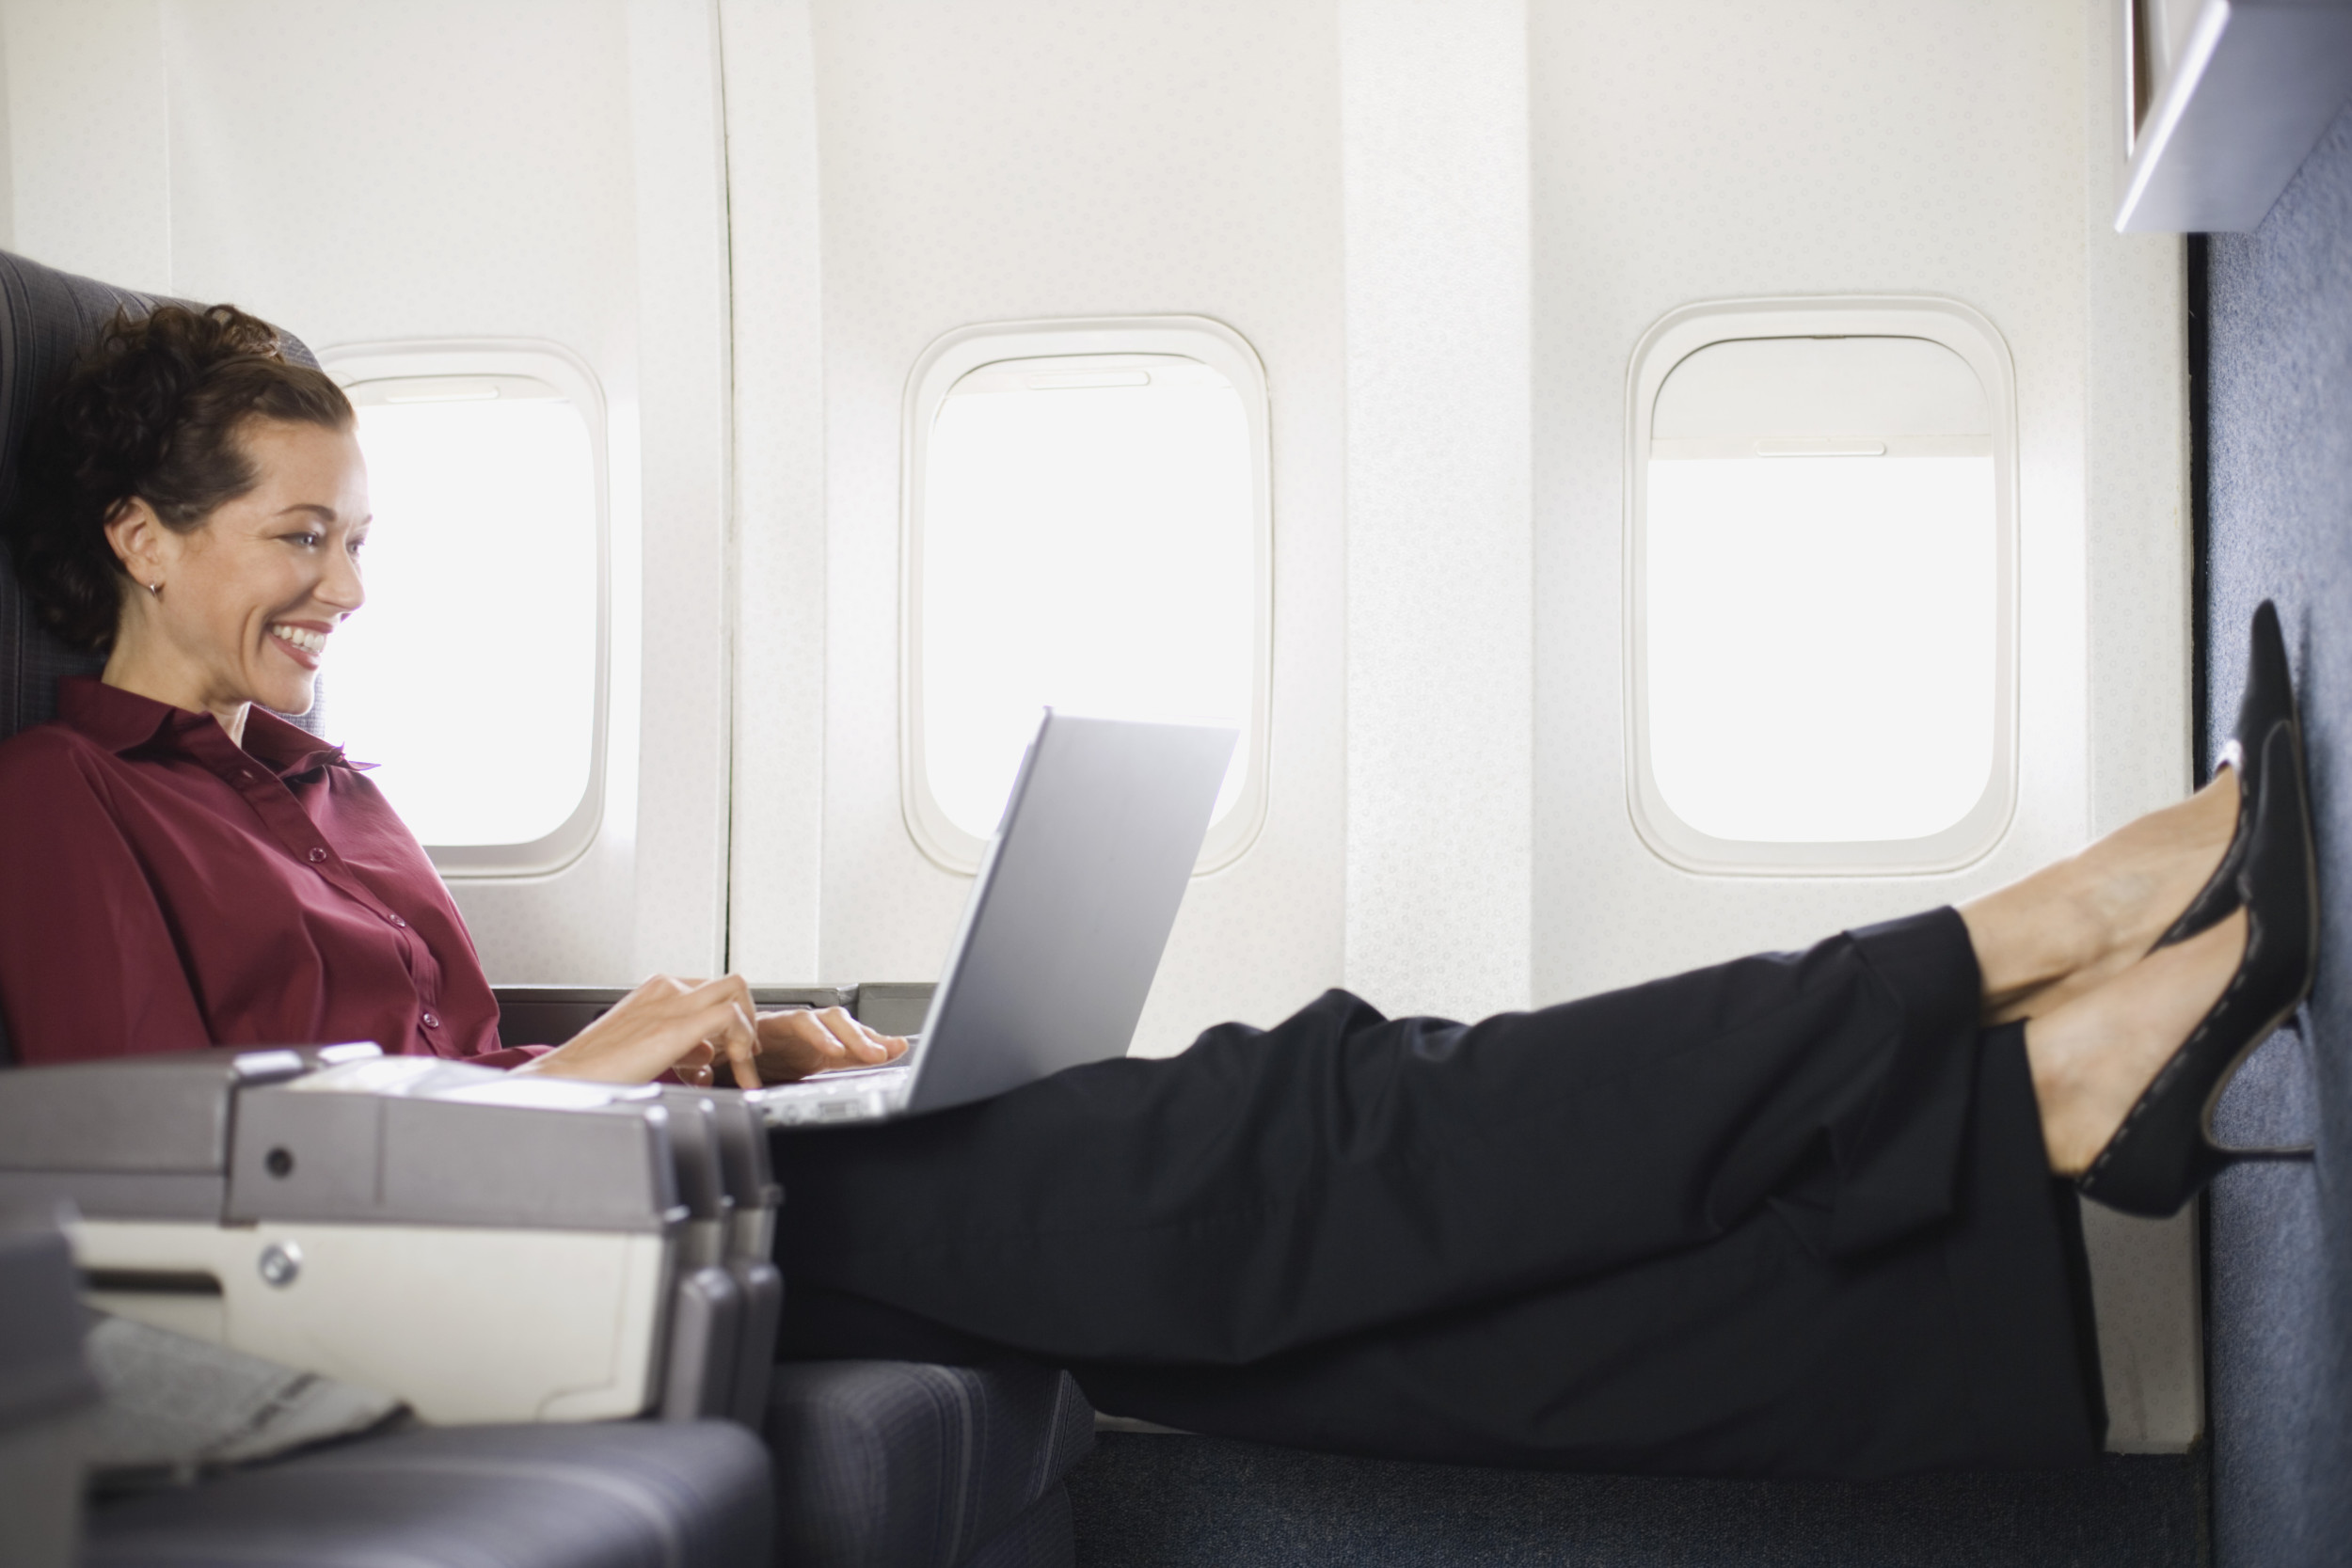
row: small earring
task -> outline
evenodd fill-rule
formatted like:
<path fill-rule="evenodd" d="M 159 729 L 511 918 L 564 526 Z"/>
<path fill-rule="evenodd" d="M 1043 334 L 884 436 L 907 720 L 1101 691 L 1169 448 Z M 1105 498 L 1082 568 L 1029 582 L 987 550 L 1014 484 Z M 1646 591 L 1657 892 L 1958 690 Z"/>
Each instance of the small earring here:
<path fill-rule="evenodd" d="M 163 585 L 160 580 L 145 584 L 151 595 L 159 597 L 162 591 Z"/>

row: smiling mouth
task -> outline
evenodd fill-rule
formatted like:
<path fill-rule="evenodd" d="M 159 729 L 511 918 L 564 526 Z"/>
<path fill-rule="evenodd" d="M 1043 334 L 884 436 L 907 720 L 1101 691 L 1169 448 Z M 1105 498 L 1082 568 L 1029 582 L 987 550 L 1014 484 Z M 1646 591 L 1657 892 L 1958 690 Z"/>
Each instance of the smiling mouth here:
<path fill-rule="evenodd" d="M 326 646 L 326 634 L 283 624 L 273 624 L 268 628 L 271 634 L 295 653 L 305 664 L 315 664 Z"/>

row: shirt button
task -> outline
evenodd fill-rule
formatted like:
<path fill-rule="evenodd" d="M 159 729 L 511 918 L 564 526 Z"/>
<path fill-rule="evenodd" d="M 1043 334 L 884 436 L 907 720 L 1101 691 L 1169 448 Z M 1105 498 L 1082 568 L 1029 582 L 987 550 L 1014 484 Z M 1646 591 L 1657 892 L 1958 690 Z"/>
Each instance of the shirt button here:
<path fill-rule="evenodd" d="M 426 1028 L 431 1029 L 439 1027 L 440 1021 L 433 1011 L 424 1011 L 421 1016 L 421 1022 Z"/>
<path fill-rule="evenodd" d="M 389 923 L 397 928 L 405 928 L 407 924 L 403 918 L 395 914 L 388 916 Z"/>
<path fill-rule="evenodd" d="M 323 847 L 313 847 L 309 852 L 309 859 L 313 864 L 325 862 L 327 857 L 327 851 Z"/>
<path fill-rule="evenodd" d="M 240 782 L 250 783 L 255 781 L 257 775 L 250 769 L 240 770 L 239 776 Z"/>

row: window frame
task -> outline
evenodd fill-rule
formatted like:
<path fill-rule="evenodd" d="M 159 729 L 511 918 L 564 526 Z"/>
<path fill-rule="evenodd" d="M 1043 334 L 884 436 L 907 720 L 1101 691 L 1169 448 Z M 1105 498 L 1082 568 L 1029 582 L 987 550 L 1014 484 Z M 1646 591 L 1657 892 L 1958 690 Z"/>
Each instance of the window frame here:
<path fill-rule="evenodd" d="M 1990 320 L 1963 303 L 1932 295 L 1735 299 L 1689 305 L 1662 316 L 1636 343 L 1628 371 L 1624 602 L 1623 606 L 1628 807 L 1638 836 L 1651 851 L 1680 870 L 1702 875 L 1793 877 L 1932 875 L 1959 870 L 1991 853 L 2010 828 L 2017 803 L 2018 650 L 2016 389 L 2009 347 Z M 1995 515 L 1995 597 L 1994 755 L 1984 791 L 1962 819 L 1932 835 L 1899 841 L 1770 842 L 1720 839 L 1681 820 L 1659 790 L 1650 756 L 1647 677 L 1647 483 L 1656 401 L 1670 373 L 1691 356 L 1718 343 L 1746 339 L 1891 337 L 1928 340 L 1959 356 L 1978 376 L 1989 405 Z"/>
<path fill-rule="evenodd" d="M 601 830 L 607 794 L 612 677 L 612 550 L 608 405 L 596 374 L 584 360 L 557 343 L 522 338 L 356 342 L 318 351 L 319 365 L 348 393 L 363 386 L 397 380 L 456 380 L 501 377 L 524 377 L 551 386 L 575 406 L 587 429 L 592 461 L 596 542 L 596 664 L 588 782 L 579 803 L 558 828 L 532 842 L 507 845 L 423 846 L 437 872 L 448 881 L 507 879 L 546 876 L 564 870 L 584 855 Z"/>
<path fill-rule="evenodd" d="M 1211 826 L 1191 875 L 1204 876 L 1231 867 L 1246 854 L 1263 829 L 1269 795 L 1273 627 L 1273 560 L 1269 402 L 1263 365 L 1248 340 L 1219 321 L 1195 315 L 1156 315 L 990 323 L 958 327 L 934 340 L 916 359 L 907 378 L 903 401 L 900 542 L 899 742 L 901 812 L 908 832 L 926 859 L 953 873 L 976 875 L 987 844 L 949 819 L 929 788 L 922 706 L 923 527 L 926 475 L 931 427 L 952 387 L 972 372 L 1003 361 L 1102 355 L 1170 355 L 1201 362 L 1224 375 L 1242 398 L 1248 431 L 1252 500 L 1253 623 L 1251 701 L 1247 725 L 1250 765 L 1232 811 Z"/>

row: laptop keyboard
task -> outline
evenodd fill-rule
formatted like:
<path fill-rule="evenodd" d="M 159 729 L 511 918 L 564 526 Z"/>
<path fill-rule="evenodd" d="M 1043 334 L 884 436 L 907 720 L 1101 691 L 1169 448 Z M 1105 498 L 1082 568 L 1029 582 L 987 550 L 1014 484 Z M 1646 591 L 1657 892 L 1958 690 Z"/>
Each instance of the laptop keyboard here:
<path fill-rule="evenodd" d="M 797 1083 L 756 1091 L 758 1107 L 771 1126 L 793 1126 L 873 1119 L 885 1115 L 903 1091 L 913 1069 L 906 1065 L 834 1071 Z"/>

